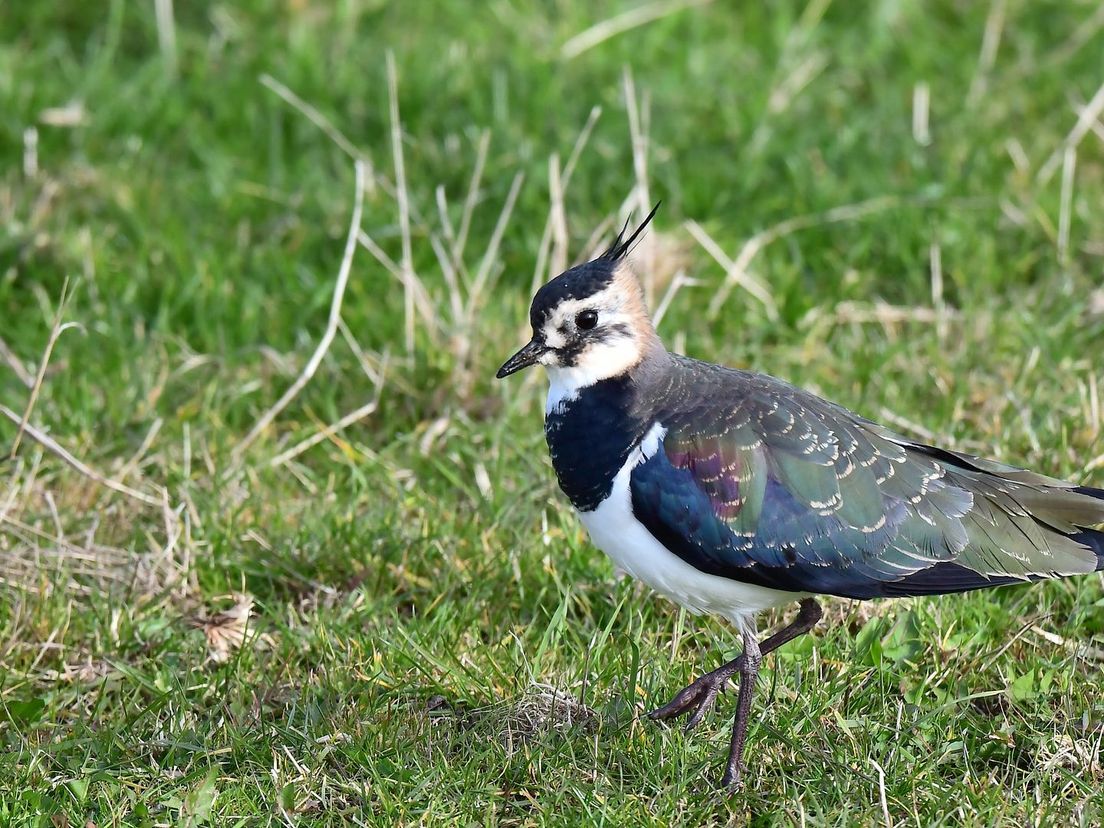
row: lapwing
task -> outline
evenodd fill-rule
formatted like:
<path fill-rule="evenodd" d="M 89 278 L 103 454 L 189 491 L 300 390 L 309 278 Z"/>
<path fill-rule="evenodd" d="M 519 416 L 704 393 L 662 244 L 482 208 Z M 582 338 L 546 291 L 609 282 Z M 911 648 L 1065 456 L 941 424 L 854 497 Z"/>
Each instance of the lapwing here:
<path fill-rule="evenodd" d="M 500 367 L 498 379 L 539 363 L 549 378 L 544 430 L 557 480 L 594 542 L 618 567 L 694 614 L 711 613 L 728 620 L 740 632 L 742 655 L 699 678 L 649 715 L 656 720 L 689 715 L 687 730 L 699 723 L 729 679 L 738 676 L 739 690 L 729 752 L 721 782 L 726 788 L 739 782 L 753 693 L 762 656 L 808 631 L 822 618 L 818 595 L 862 599 L 943 594 L 1089 573 L 1104 569 L 1104 489 L 1070 483 L 1005 464 L 918 442 L 775 377 L 706 363 L 667 351 L 654 329 L 640 285 L 627 260 L 631 248 L 656 212 L 625 238 L 626 226 L 604 253 L 553 278 L 536 293 L 529 311 L 533 338 Z M 763 640 L 757 638 L 757 613 L 800 601 L 796 620 Z"/>

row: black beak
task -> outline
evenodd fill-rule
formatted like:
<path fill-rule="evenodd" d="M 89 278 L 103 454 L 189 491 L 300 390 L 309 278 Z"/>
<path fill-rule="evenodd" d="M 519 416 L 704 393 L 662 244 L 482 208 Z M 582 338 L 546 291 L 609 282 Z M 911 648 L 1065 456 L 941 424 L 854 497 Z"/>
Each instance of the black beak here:
<path fill-rule="evenodd" d="M 499 369 L 496 374 L 496 378 L 501 379 L 520 370 L 536 364 L 539 359 L 548 349 L 543 343 L 534 338 L 506 361 Z"/>

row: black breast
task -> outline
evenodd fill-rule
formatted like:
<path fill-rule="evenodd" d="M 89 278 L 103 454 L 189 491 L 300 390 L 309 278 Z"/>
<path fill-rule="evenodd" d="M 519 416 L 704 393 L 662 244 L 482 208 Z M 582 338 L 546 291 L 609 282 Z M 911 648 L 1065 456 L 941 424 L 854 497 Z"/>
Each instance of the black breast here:
<path fill-rule="evenodd" d="M 545 433 L 552 461 L 561 489 L 579 511 L 592 511 L 609 495 L 615 476 L 646 432 L 650 423 L 633 413 L 633 387 L 627 378 L 604 380 L 581 390 L 577 396 L 546 416 Z"/>

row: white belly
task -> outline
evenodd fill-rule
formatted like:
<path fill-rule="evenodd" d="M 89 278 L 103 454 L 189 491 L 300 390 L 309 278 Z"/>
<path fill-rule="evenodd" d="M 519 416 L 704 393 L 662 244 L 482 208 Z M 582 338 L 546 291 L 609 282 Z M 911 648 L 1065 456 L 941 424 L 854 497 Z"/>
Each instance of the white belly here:
<path fill-rule="evenodd" d="M 743 629 L 759 611 L 800 600 L 805 594 L 771 589 L 704 573 L 666 549 L 633 515 L 629 490 L 629 476 L 633 468 L 656 451 L 666 430 L 658 423 L 632 453 L 616 477 L 609 497 L 596 510 L 578 513 L 594 544 L 605 552 L 617 566 L 661 594 L 695 614 L 709 613 L 721 616 Z"/>

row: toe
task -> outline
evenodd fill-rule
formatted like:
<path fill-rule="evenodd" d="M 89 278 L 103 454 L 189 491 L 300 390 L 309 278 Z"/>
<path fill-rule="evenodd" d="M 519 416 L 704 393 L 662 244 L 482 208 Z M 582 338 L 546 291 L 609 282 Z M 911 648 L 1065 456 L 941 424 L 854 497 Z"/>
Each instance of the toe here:
<path fill-rule="evenodd" d="M 688 732 L 698 725 L 712 706 L 716 698 L 717 692 L 715 689 L 709 689 L 699 700 L 696 708 L 684 727 L 684 731 Z"/>
<path fill-rule="evenodd" d="M 668 703 L 648 713 L 651 719 L 667 719 L 682 715 L 688 711 L 698 699 L 702 692 L 702 688 L 695 684 L 684 689 Z"/>

